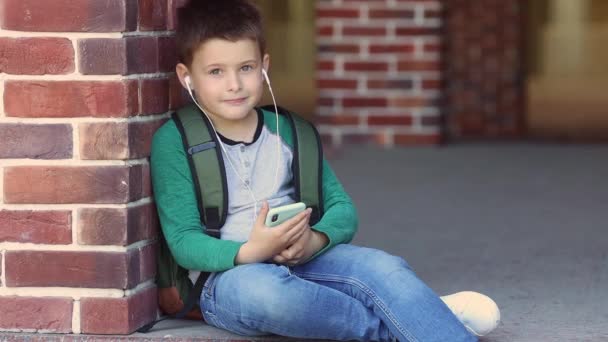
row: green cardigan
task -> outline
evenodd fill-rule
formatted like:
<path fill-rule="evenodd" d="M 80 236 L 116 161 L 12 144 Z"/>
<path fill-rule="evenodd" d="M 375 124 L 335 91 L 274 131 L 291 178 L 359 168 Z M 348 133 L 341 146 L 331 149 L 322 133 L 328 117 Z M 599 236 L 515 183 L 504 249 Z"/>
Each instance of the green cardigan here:
<path fill-rule="evenodd" d="M 204 233 L 199 213 L 193 180 L 180 134 L 173 120 L 169 120 L 154 134 L 151 150 L 151 173 L 154 196 L 163 233 L 173 256 L 178 264 L 185 269 L 209 272 L 224 271 L 235 267 L 235 258 L 243 243 L 227 240 L 222 240 L 209 236 Z M 316 254 L 313 258 L 338 244 L 350 242 L 357 230 L 358 220 L 355 208 L 351 199 L 345 191 L 327 162 L 323 160 L 322 181 L 324 214 L 319 222 L 311 228 L 324 233 L 329 237 L 329 244 Z M 279 116 L 281 138 L 293 149 L 292 132 L 285 116 Z M 271 132 L 276 133 L 276 118 L 273 112 L 264 111 L 264 124 Z"/>

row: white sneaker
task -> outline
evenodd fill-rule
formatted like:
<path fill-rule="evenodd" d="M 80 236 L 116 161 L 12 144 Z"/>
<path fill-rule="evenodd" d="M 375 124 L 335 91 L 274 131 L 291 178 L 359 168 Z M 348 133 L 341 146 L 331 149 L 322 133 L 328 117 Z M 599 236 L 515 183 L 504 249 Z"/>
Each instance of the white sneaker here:
<path fill-rule="evenodd" d="M 440 297 L 465 327 L 472 333 L 478 336 L 482 336 L 486 335 L 496 328 L 500 321 L 500 311 L 496 303 L 489 297 L 480 293 L 469 291 L 463 291 L 446 296 Z"/>

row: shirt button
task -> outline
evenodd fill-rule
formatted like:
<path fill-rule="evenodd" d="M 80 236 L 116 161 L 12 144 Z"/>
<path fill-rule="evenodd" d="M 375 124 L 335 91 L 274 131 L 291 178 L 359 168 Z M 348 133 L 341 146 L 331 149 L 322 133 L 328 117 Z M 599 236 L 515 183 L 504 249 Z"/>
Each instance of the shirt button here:
<path fill-rule="evenodd" d="M 248 161 L 247 161 L 244 163 L 245 167 L 249 167 L 250 166 L 250 162 Z"/>
<path fill-rule="evenodd" d="M 245 146 L 241 146 L 240 148 L 241 152 L 244 152 L 245 150 Z"/>
<path fill-rule="evenodd" d="M 245 183 L 247 185 L 249 185 L 250 184 L 249 180 L 246 180 Z"/>

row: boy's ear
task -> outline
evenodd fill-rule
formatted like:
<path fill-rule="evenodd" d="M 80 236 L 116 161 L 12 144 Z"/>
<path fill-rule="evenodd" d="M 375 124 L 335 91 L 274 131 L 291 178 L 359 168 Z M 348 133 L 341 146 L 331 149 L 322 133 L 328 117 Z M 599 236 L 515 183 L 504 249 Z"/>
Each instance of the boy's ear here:
<path fill-rule="evenodd" d="M 270 63 L 270 58 L 269 54 L 265 54 L 263 58 L 263 67 L 268 73 L 269 69 Z"/>
<path fill-rule="evenodd" d="M 186 83 L 185 80 L 186 76 L 189 76 L 189 72 L 187 67 L 186 65 L 182 63 L 178 63 L 176 66 L 176 74 L 182 86 L 186 89 L 187 89 Z"/>

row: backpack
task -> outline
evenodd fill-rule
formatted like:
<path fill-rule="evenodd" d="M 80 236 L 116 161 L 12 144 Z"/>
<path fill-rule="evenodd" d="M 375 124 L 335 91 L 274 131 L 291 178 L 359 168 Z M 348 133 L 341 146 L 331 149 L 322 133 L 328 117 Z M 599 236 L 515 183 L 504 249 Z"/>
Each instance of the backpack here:
<path fill-rule="evenodd" d="M 194 104 L 184 107 L 171 115 L 180 133 L 187 156 L 195 188 L 200 216 L 206 234 L 218 238 L 228 213 L 228 195 L 226 177 L 221 149 L 210 122 Z M 311 225 L 319 221 L 323 213 L 322 198 L 322 169 L 323 157 L 321 141 L 317 130 L 311 123 L 281 107 L 277 107 L 279 115 L 285 117 L 290 126 L 293 138 L 293 154 L 292 171 L 294 179 L 296 202 L 302 201 L 312 208 Z M 157 274 L 156 279 L 159 308 L 167 316 L 142 327 L 137 332 L 147 332 L 157 323 L 168 318 L 185 318 L 202 320 L 202 314 L 198 305 L 200 294 L 205 281 L 210 274 L 203 271 L 193 285 L 188 276 L 189 271 L 178 265 L 172 256 L 161 230 L 157 253 Z M 262 107 L 263 110 L 274 112 L 274 106 L 270 105 Z M 303 173 L 310 169 L 318 171 L 311 173 Z"/>

